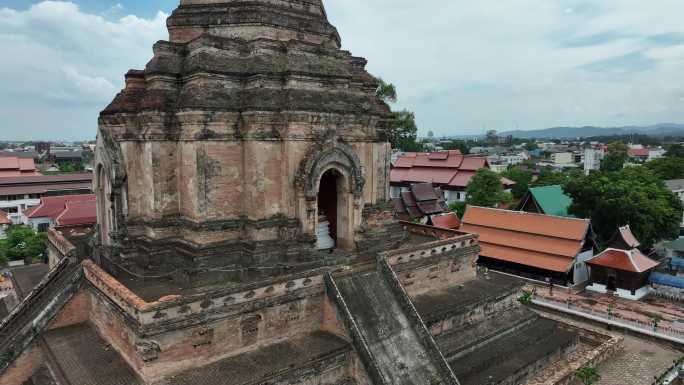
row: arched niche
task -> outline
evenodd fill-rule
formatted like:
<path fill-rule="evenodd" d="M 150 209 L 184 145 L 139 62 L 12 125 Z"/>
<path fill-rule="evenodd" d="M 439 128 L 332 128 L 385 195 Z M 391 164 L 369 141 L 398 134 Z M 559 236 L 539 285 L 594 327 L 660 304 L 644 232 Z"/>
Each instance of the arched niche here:
<path fill-rule="evenodd" d="M 358 157 L 351 147 L 338 141 L 331 141 L 312 150 L 302 163 L 297 179 L 297 183 L 300 195 L 300 218 L 305 232 L 315 237 L 322 208 L 328 208 L 326 215 L 331 215 L 330 211 L 334 211 L 333 218 L 329 218 L 334 222 L 332 226 L 335 233 L 336 247 L 348 250 L 354 249 L 354 232 L 358 221 L 356 209 L 362 206 L 361 202 L 363 190 L 365 183 L 362 166 Z M 320 201 L 325 198 L 325 202 Z"/>
<path fill-rule="evenodd" d="M 112 187 L 109 170 L 102 164 L 97 164 L 94 187 L 95 193 L 97 197 L 97 221 L 99 226 L 100 236 L 100 240 L 103 245 L 111 245 L 111 232 L 115 230 L 114 217 L 111 200 L 112 192 Z"/>

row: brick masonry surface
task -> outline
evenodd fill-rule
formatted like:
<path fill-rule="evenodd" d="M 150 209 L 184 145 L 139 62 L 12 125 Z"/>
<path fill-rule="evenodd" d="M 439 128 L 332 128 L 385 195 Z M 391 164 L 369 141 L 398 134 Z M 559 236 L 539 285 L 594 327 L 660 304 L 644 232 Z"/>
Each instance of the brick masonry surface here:
<path fill-rule="evenodd" d="M 605 361 L 598 368 L 602 377 L 601 381 L 596 385 L 649 385 L 653 382 L 653 378 L 660 375 L 672 366 L 673 361 L 679 358 L 684 354 L 658 344 L 629 336 L 625 336 L 624 345 L 624 350 L 618 353 L 613 357 Z"/>

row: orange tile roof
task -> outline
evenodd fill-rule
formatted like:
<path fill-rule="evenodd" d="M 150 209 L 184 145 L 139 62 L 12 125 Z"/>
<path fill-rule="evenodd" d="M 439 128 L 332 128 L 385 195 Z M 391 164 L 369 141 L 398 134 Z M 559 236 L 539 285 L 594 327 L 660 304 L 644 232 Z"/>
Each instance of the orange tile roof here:
<path fill-rule="evenodd" d="M 0 156 L 0 177 L 4 178 L 13 177 L 30 176 L 41 175 L 36 168 L 33 158 L 23 158 L 12 156 Z"/>
<path fill-rule="evenodd" d="M 653 269 L 659 265 L 659 263 L 647 257 L 637 249 L 628 250 L 606 249 L 605 251 L 588 261 L 587 264 L 597 266 L 602 266 L 624 271 L 640 273 L 648 271 Z"/>
<path fill-rule="evenodd" d="M 579 240 L 583 240 L 585 237 L 589 228 L 590 220 L 543 215 L 541 214 L 469 206 L 463 218 L 464 223 L 508 230 L 525 233 L 547 236 L 564 239 Z"/>
<path fill-rule="evenodd" d="M 514 211 L 469 206 L 463 218 L 460 230 L 465 232 L 479 234 L 479 241 L 482 248 L 481 255 L 487 257 L 559 272 L 567 272 L 572 266 L 575 258 L 582 250 L 589 228 L 589 221 L 580 219 L 558 217 Z"/>
<path fill-rule="evenodd" d="M 565 273 L 571 269 L 575 260 L 551 254 L 526 250 L 515 249 L 502 246 L 493 245 L 480 242 L 481 251 L 480 255 L 495 259 L 523 265 L 535 267 L 556 272 Z"/>
<path fill-rule="evenodd" d="M 433 226 L 436 227 L 446 229 L 457 229 L 461 226 L 461 221 L 455 213 L 448 213 L 450 214 L 432 216 L 431 219 Z"/>

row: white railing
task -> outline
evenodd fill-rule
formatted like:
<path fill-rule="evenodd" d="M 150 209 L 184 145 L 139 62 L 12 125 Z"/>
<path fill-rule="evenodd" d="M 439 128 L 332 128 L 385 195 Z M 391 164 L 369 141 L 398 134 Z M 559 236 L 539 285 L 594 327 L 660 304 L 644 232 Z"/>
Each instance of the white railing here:
<path fill-rule="evenodd" d="M 556 310 L 577 315 L 586 318 L 639 332 L 645 334 L 673 341 L 679 343 L 684 344 L 684 330 L 679 329 L 666 326 L 657 325 L 652 322 L 647 322 L 634 319 L 625 318 L 618 314 L 614 314 L 584 307 L 577 306 L 571 302 L 556 300 L 544 297 L 533 296 L 532 303 L 540 306 L 552 308 Z"/>

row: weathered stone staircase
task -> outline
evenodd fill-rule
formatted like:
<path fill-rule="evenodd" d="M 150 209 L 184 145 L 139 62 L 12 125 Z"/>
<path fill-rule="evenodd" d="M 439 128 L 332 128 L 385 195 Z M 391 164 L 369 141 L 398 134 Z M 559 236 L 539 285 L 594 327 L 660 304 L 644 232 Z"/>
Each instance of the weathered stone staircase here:
<path fill-rule="evenodd" d="M 50 321 L 73 296 L 78 290 L 81 283 L 82 271 L 81 264 L 66 257 L 46 275 L 41 281 L 0 325 L 0 376 L 7 368 L 35 339 Z"/>
<path fill-rule="evenodd" d="M 434 341 L 391 268 L 383 259 L 376 270 L 360 272 L 336 277 L 330 274 L 325 277 L 328 294 L 336 304 L 340 315 L 347 329 L 373 383 L 377 385 L 434 385 L 438 384 L 455 385 L 459 383 Z"/>

